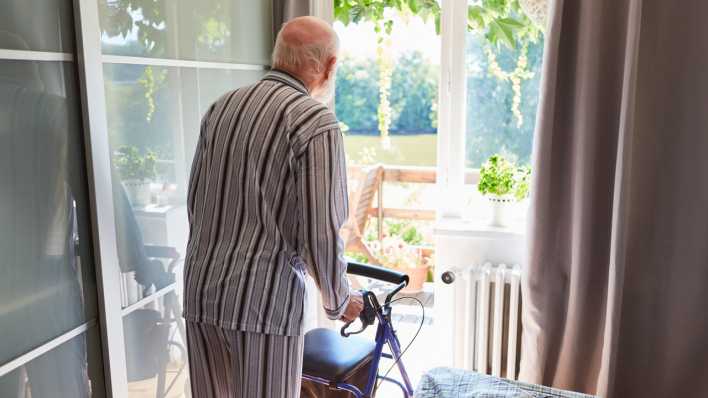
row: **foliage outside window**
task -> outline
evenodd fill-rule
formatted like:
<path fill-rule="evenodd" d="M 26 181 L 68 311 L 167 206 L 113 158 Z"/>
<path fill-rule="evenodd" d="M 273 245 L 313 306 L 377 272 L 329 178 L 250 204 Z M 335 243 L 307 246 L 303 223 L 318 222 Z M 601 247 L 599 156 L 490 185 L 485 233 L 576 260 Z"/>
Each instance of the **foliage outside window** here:
<path fill-rule="evenodd" d="M 498 153 L 519 164 L 528 164 L 530 160 L 539 95 L 543 49 L 543 41 L 529 44 L 527 54 L 529 70 L 533 72 L 533 77 L 521 82 L 521 99 L 518 103 L 521 114 L 524 120 L 522 126 L 518 125 L 518 119 L 511 110 L 516 94 L 510 84 L 489 74 L 490 63 L 485 53 L 486 42 L 478 33 L 470 32 L 467 38 L 466 58 L 467 92 L 465 152 L 466 167 L 479 168 L 491 156 Z M 505 68 L 514 68 L 522 49 L 513 50 L 505 47 L 496 51 L 496 59 Z"/>
<path fill-rule="evenodd" d="M 482 33 L 488 44 L 489 70 L 491 74 L 500 80 L 510 82 L 515 93 L 511 106 L 519 127 L 524 122 L 520 109 L 521 95 L 521 81 L 530 78 L 531 74 L 527 69 L 526 50 L 529 44 L 537 41 L 540 35 L 540 30 L 537 24 L 528 17 L 517 0 L 478 0 L 468 6 L 468 30 Z M 416 15 L 426 21 L 431 19 L 435 21 L 436 28 L 439 34 L 441 8 L 436 0 L 334 0 L 335 19 L 346 25 L 366 21 L 373 22 L 378 37 L 377 62 L 379 69 L 379 102 L 377 110 L 379 133 L 384 140 L 388 139 L 389 128 L 391 124 L 391 110 L 389 97 L 391 84 L 391 74 L 393 69 L 390 65 L 389 37 L 393 27 L 395 15 L 402 16 Z M 504 71 L 496 60 L 493 49 L 501 47 L 522 50 L 515 67 L 510 71 Z"/>
<path fill-rule="evenodd" d="M 143 0 L 102 0 L 98 2 L 99 8 L 100 25 L 103 33 L 109 37 L 121 36 L 125 38 L 133 33 L 137 34 L 137 44 L 141 46 L 144 55 L 154 57 L 168 57 L 167 38 L 169 34 L 167 15 L 169 11 L 168 7 L 172 6 L 169 1 Z M 222 0 L 200 0 L 198 7 L 194 6 L 189 8 L 190 12 L 186 15 L 196 27 L 196 41 L 199 45 L 198 50 L 210 53 L 217 53 L 225 48 L 231 35 L 228 24 L 230 16 L 227 3 Z"/>
<path fill-rule="evenodd" d="M 413 245 L 420 245 L 424 243 L 424 238 L 421 232 L 410 222 L 397 220 L 397 221 L 386 220 L 386 235 L 400 237 L 406 244 Z"/>
<path fill-rule="evenodd" d="M 389 100 L 391 109 L 389 130 L 394 134 L 403 134 L 409 132 L 432 134 L 436 132 L 437 122 L 435 106 L 437 99 L 437 76 L 440 68 L 428 62 L 421 53 L 417 51 L 403 54 L 395 64 L 391 78 L 391 90 Z M 359 134 L 370 134 L 378 129 L 377 109 L 378 105 L 378 82 L 379 68 L 375 59 L 345 57 L 340 61 L 337 73 L 335 100 L 338 118 L 347 125 L 348 133 Z"/>
<path fill-rule="evenodd" d="M 116 0 L 108 1 L 103 0 L 98 1 L 101 32 L 108 37 L 115 37 L 119 36 L 125 39 L 129 36 L 135 34 L 137 40 L 130 46 L 126 46 L 121 50 L 129 55 L 133 52 L 139 53 L 144 56 L 161 58 L 169 56 L 167 46 L 169 31 L 166 18 L 168 13 L 169 2 L 164 2 L 152 0 Z M 223 1 L 219 0 L 199 0 L 204 3 L 199 7 L 193 7 L 191 17 L 196 24 L 196 41 L 199 47 L 194 50 L 206 53 L 216 54 L 226 48 L 227 42 L 231 35 L 227 22 L 228 14 Z M 144 69 L 139 81 L 144 90 L 144 95 L 147 105 L 145 116 L 147 122 L 151 122 L 157 108 L 157 92 L 166 85 L 167 70 L 148 66 Z"/>
<path fill-rule="evenodd" d="M 137 81 L 145 89 L 144 96 L 147 103 L 147 108 L 145 117 L 147 122 L 151 122 L 156 109 L 155 94 L 161 88 L 165 82 L 167 74 L 167 69 L 161 69 L 156 72 L 151 65 L 144 68 L 143 76 Z"/>
<path fill-rule="evenodd" d="M 146 181 L 153 180 L 156 176 L 156 166 L 157 158 L 155 153 L 149 150 L 143 155 L 140 152 L 137 147 L 131 146 L 122 146 L 116 152 L 114 156 L 114 164 L 118 173 L 122 180 L 127 181 Z"/>

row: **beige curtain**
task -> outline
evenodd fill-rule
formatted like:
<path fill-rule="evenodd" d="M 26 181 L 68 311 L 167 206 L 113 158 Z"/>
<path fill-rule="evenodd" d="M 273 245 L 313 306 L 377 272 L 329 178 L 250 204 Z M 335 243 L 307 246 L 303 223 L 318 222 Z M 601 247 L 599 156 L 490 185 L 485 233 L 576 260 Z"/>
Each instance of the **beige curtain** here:
<path fill-rule="evenodd" d="M 611 397 L 708 397 L 708 22 L 708 0 L 557 0 L 552 3 L 547 37 L 542 94 L 535 140 L 531 235 L 528 266 L 524 274 L 524 300 L 521 379 Z"/>

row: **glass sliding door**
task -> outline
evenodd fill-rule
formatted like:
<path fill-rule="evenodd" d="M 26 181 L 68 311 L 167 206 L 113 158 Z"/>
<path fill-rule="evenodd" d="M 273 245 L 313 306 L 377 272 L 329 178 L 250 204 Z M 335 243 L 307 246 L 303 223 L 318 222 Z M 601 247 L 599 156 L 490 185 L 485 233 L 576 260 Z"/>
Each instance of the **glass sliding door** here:
<path fill-rule="evenodd" d="M 185 205 L 188 175 L 199 132 L 200 117 L 211 103 L 229 90 L 255 82 L 267 72 L 273 39 L 271 0 L 162 0 L 140 1 L 108 0 L 0 0 L 0 245 L 0 398 L 152 397 L 190 397 L 185 327 L 181 314 L 182 270 L 189 231 Z"/>
<path fill-rule="evenodd" d="M 88 117 L 100 121 L 91 129 L 93 168 L 104 170 L 96 175 L 96 196 L 110 192 L 110 209 L 96 212 L 99 227 L 109 226 L 113 229 L 100 234 L 101 244 L 113 245 L 101 253 L 102 284 L 119 286 L 115 291 L 104 294 L 104 307 L 108 320 L 122 329 L 107 339 L 114 396 L 143 397 L 189 397 L 189 375 L 184 322 L 182 318 L 182 273 L 189 230 L 186 207 L 187 184 L 202 115 L 213 101 L 230 90 L 255 82 L 266 73 L 272 44 L 271 2 L 267 0 L 210 0 L 202 2 L 166 0 L 150 1 L 79 0 L 81 17 L 90 19 L 82 28 L 84 52 L 96 51 L 98 60 L 87 66 L 87 76 L 94 72 L 101 77 L 87 84 L 89 102 L 100 94 L 101 100 L 93 103 Z M 91 18 L 99 21 L 94 30 Z"/>
<path fill-rule="evenodd" d="M 177 0 L 130 1 L 98 0 L 102 34 L 102 50 L 105 55 L 155 58 L 162 59 L 240 64 L 265 65 L 270 63 L 270 49 L 272 45 L 272 15 L 270 1 L 254 0 L 203 0 L 199 1 Z"/>
<path fill-rule="evenodd" d="M 0 396 L 4 398 L 85 397 L 102 397 L 105 391 L 98 323 L 97 289 L 93 258 L 89 200 L 76 64 L 73 15 L 70 2 L 59 0 L 0 0 L 0 149 Z"/>
<path fill-rule="evenodd" d="M 261 77 L 263 71 L 205 69 L 148 65 L 105 63 L 104 70 L 108 131 L 110 145 L 118 254 L 122 293 L 121 297 L 129 394 L 135 397 L 152 396 L 167 393 L 171 396 L 181 396 L 187 383 L 186 341 L 181 313 L 182 270 L 189 230 L 186 207 L 186 184 L 199 130 L 201 115 L 211 103 L 228 89 L 248 84 Z M 154 85 L 147 91 L 145 80 L 150 80 Z"/>

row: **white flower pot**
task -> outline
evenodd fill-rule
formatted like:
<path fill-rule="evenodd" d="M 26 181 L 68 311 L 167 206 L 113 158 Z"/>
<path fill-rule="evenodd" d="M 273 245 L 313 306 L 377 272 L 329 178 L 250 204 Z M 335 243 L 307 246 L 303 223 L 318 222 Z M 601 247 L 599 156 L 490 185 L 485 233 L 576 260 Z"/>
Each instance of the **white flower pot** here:
<path fill-rule="evenodd" d="M 123 184 L 126 190 L 127 195 L 131 203 L 135 207 L 143 207 L 151 203 L 151 194 L 150 183 L 149 181 L 135 180 L 124 180 Z"/>
<path fill-rule="evenodd" d="M 512 215 L 514 202 L 516 202 L 514 198 L 509 196 L 487 196 L 490 204 L 490 215 L 491 213 L 490 225 L 497 227 L 505 227 L 509 226 Z"/>

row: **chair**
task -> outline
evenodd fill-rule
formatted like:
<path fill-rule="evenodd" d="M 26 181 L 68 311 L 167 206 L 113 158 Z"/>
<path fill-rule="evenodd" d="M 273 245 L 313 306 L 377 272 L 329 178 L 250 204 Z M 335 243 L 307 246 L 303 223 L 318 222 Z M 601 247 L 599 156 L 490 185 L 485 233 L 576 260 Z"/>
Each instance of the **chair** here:
<path fill-rule="evenodd" d="M 184 344 L 186 337 L 185 325 L 181 317 L 181 304 L 173 288 L 162 297 L 163 303 L 162 308 L 138 308 L 126 315 L 123 320 L 126 343 L 126 358 L 129 382 L 140 381 L 157 377 L 156 398 L 163 398 L 170 392 L 186 367 L 186 362 L 181 364 L 169 385 L 167 385 L 167 367 L 170 359 L 169 347 L 176 348 L 185 359 L 187 354 Z M 176 279 L 175 269 L 181 261 L 181 254 L 174 247 L 151 245 L 145 245 L 144 250 L 149 261 L 142 265 L 136 275 L 136 281 L 144 289 L 144 296 L 149 296 L 154 285 L 155 293 L 175 283 Z M 172 325 L 176 326 L 180 339 L 172 338 L 171 333 Z"/>
<path fill-rule="evenodd" d="M 374 199 L 384 175 L 384 170 L 382 166 L 376 166 L 365 169 L 357 169 L 351 168 L 347 171 L 350 182 L 358 183 L 355 188 L 350 187 L 349 208 L 349 217 L 341 231 L 341 235 L 345 243 L 345 250 L 357 252 L 366 256 L 368 262 L 372 264 L 379 264 L 379 260 L 374 256 L 363 241 L 363 236 L 369 217 L 369 212 L 372 207 Z"/>

